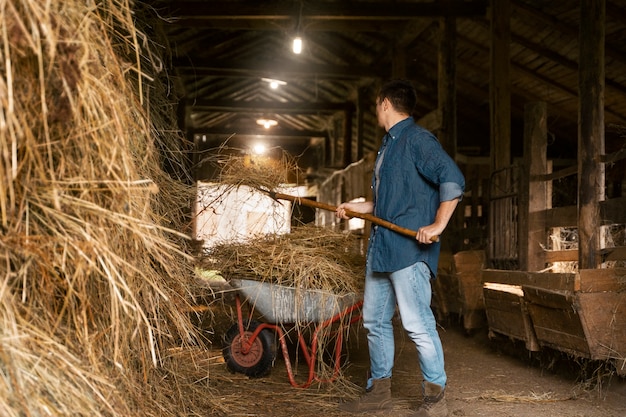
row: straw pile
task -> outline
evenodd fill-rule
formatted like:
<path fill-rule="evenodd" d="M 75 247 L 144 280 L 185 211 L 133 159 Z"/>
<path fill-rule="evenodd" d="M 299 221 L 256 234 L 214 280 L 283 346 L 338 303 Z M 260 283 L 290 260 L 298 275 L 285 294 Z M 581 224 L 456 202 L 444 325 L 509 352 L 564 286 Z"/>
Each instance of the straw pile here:
<path fill-rule="evenodd" d="M 167 134 L 169 109 L 159 109 L 162 91 L 156 81 L 161 64 L 144 34 L 135 28 L 136 12 L 128 1 L 105 0 L 93 3 L 76 0 L 23 1 L 7 0 L 0 2 L 0 159 L 0 404 L 3 416 L 53 416 L 70 415 L 109 416 L 178 415 L 196 412 L 181 398 L 184 392 L 167 356 L 167 347 L 194 342 L 195 332 L 184 312 L 190 290 L 184 279 L 192 273 L 181 231 L 189 196 L 180 176 L 185 162 L 180 156 L 180 138 Z M 160 157 L 167 154 L 167 165 Z"/>
<path fill-rule="evenodd" d="M 335 294 L 358 293 L 362 287 L 364 272 L 364 259 L 360 250 L 360 242 L 358 236 L 333 231 L 327 228 L 316 227 L 311 225 L 293 227 L 291 233 L 281 235 L 271 234 L 242 243 L 222 243 L 213 248 L 210 255 L 203 262 L 203 269 L 218 269 L 227 280 L 234 278 L 247 278 L 269 283 L 302 289 L 324 290 Z"/>
<path fill-rule="evenodd" d="M 298 183 L 302 178 L 297 159 L 282 149 L 276 148 L 263 155 L 256 155 L 247 150 L 233 147 L 227 146 L 228 139 L 225 144 L 217 148 L 208 150 L 200 162 L 201 165 L 208 166 L 215 175 L 214 182 L 233 187 L 247 186 L 258 190 L 273 191 L 288 183 Z"/>

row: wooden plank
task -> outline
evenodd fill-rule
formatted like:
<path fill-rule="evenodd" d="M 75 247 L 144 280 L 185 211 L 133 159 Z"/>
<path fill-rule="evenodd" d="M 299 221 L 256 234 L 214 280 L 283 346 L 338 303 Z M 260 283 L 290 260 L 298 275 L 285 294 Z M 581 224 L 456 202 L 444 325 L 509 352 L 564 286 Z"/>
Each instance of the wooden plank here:
<path fill-rule="evenodd" d="M 560 227 L 572 227 L 577 226 L 578 222 L 578 215 L 576 206 L 567 206 L 565 207 L 560 207 L 547 210 L 544 214 L 545 222 L 545 228 Z M 541 216 L 541 213 L 534 213 L 535 216 Z"/>
<path fill-rule="evenodd" d="M 587 269 L 579 270 L 580 282 L 580 292 L 604 292 L 608 291 L 621 292 L 626 292 L 626 268 L 613 268 L 611 269 Z"/>
<path fill-rule="evenodd" d="M 576 298 L 572 291 L 563 291 L 547 290 L 543 288 L 524 286 L 524 299 L 528 302 L 527 306 L 536 336 L 541 346 L 548 346 L 561 351 L 584 357 L 590 357 L 589 348 L 586 337 L 575 303 Z"/>
<path fill-rule="evenodd" d="M 581 293 L 577 294 L 579 308 L 583 326 L 587 335 L 591 359 L 605 360 L 609 358 L 622 359 L 626 357 L 626 292 L 598 292 L 594 293 Z"/>
<path fill-rule="evenodd" d="M 484 326 L 486 320 L 481 271 L 485 267 L 486 259 L 485 251 L 480 250 L 458 252 L 453 256 L 455 274 L 458 280 L 458 284 L 461 314 L 463 319 L 463 327 L 467 330 L 479 328 Z"/>
<path fill-rule="evenodd" d="M 545 251 L 545 259 L 547 263 L 560 262 L 567 262 L 578 261 L 578 249 L 570 249 L 568 250 L 550 250 Z"/>
<path fill-rule="evenodd" d="M 563 178 L 569 176 L 574 175 L 578 173 L 578 165 L 572 165 L 574 166 L 567 167 L 555 172 L 543 174 L 532 175 L 530 178 L 531 181 L 550 181 Z"/>
<path fill-rule="evenodd" d="M 599 202 L 604 200 L 604 187 L 605 183 L 604 168 L 599 159 L 604 153 L 604 128 L 605 48 L 605 19 L 606 9 L 605 0 L 580 0 L 579 62 L 579 112 L 578 165 L 579 169 L 578 206 L 579 269 L 595 269 L 601 264 L 600 247 L 600 233 L 601 219 Z"/>
<path fill-rule="evenodd" d="M 458 274 L 471 274 L 480 273 L 485 266 L 486 260 L 486 255 L 484 250 L 470 250 L 466 251 L 462 251 L 458 252 L 453 255 L 454 271 Z M 476 281 L 480 283 L 480 278 Z"/>
<path fill-rule="evenodd" d="M 620 246 L 618 247 L 608 248 L 602 249 L 603 261 L 621 261 L 626 260 L 626 246 Z"/>
<path fill-rule="evenodd" d="M 607 164 L 608 163 L 614 163 L 624 159 L 626 159 L 626 148 L 621 148 L 621 149 L 611 154 L 606 155 L 602 155 L 600 159 L 603 163 Z"/>
<path fill-rule="evenodd" d="M 489 329 L 513 338 L 526 341 L 527 337 L 524 326 L 524 321 L 522 315 L 521 298 L 517 295 L 506 292 L 484 289 L 484 298 Z"/>
<path fill-rule="evenodd" d="M 522 286 L 525 299 L 530 303 L 539 304 L 545 307 L 553 309 L 570 309 L 575 299 L 574 292 L 565 290 L 559 290 L 547 289 L 539 287 L 529 286 Z"/>
<path fill-rule="evenodd" d="M 578 275 L 574 273 L 546 273 L 519 271 L 484 269 L 482 272 L 482 279 L 483 283 L 490 282 L 512 285 L 524 285 L 535 286 L 548 289 L 565 290 L 575 291 L 579 289 L 580 285 Z"/>
<path fill-rule="evenodd" d="M 433 283 L 433 290 L 435 309 L 440 320 L 446 317 L 451 313 L 458 314 L 461 310 L 458 283 L 458 278 L 453 274 L 443 273 L 439 273 Z"/>
<path fill-rule="evenodd" d="M 546 228 L 557 227 L 575 227 L 578 223 L 578 215 L 576 206 L 567 206 L 550 209 L 540 212 L 530 213 L 530 222 L 543 223 Z M 619 224 L 626 223 L 626 210 L 623 209 L 626 207 L 626 197 L 621 197 L 600 202 L 600 214 L 602 221 L 608 222 L 614 224 Z"/>
<path fill-rule="evenodd" d="M 484 289 L 485 311 L 490 332 L 494 332 L 502 334 L 512 338 L 524 341 L 527 349 L 530 351 L 535 351 L 539 350 L 539 344 L 535 334 L 527 308 L 526 303 L 522 297 L 515 293 L 486 288 Z"/>

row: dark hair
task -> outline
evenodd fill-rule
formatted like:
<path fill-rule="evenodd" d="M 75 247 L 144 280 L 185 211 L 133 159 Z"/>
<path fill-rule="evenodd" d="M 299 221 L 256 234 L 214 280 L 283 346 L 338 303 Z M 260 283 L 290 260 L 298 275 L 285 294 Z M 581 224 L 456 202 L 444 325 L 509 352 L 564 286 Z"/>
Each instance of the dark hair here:
<path fill-rule="evenodd" d="M 399 112 L 411 115 L 415 107 L 417 99 L 416 95 L 416 91 L 410 81 L 397 79 L 386 82 L 380 89 L 377 100 L 380 104 L 386 97 L 389 100 L 395 110 Z"/>

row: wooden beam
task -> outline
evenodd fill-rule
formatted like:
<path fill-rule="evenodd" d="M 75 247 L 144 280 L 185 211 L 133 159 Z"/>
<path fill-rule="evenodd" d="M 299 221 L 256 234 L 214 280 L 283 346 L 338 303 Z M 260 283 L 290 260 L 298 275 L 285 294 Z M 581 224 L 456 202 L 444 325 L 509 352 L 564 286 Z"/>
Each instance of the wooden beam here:
<path fill-rule="evenodd" d="M 317 137 L 324 138 L 328 136 L 327 132 L 323 131 L 301 130 L 277 128 L 276 127 L 269 130 L 262 128 L 251 128 L 247 127 L 239 128 L 224 128 L 215 127 L 206 129 L 196 128 L 190 131 L 195 134 L 220 135 L 234 135 L 238 137 L 245 136 L 285 137 L 290 138 L 299 139 Z"/>
<path fill-rule="evenodd" d="M 198 21 L 206 20 L 215 21 L 224 20 L 225 27 L 230 28 L 233 21 L 240 20 L 283 20 L 296 21 L 296 19 L 342 21 L 347 22 L 369 20 L 405 20 L 421 17 L 460 16 L 479 16 L 485 14 L 488 2 L 484 0 L 456 0 L 402 3 L 394 4 L 393 8 L 384 2 L 370 3 L 359 3 L 358 8 L 348 2 L 295 2 L 291 0 L 276 0 L 260 2 L 235 3 L 227 2 L 192 2 L 188 1 L 176 2 L 164 13 L 172 24 L 188 25 L 187 19 Z"/>
<path fill-rule="evenodd" d="M 534 286 L 543 288 L 567 291 L 576 291 L 579 287 L 579 279 L 576 273 L 550 273 L 550 274 L 535 272 L 531 272 L 503 270 L 486 269 L 482 271 L 482 283 L 499 283 L 508 285 L 529 286 Z"/>
<path fill-rule="evenodd" d="M 437 135 L 444 148 L 451 157 L 455 158 L 457 147 L 457 128 L 456 73 L 456 47 L 457 43 L 456 36 L 456 22 L 455 18 L 449 17 L 439 19 L 440 29 L 438 60 L 438 107 L 441 112 L 441 125 Z"/>
<path fill-rule="evenodd" d="M 545 266 L 545 261 L 542 248 L 547 242 L 545 223 L 541 217 L 530 217 L 529 213 L 543 212 L 551 206 L 551 197 L 548 193 L 549 182 L 545 181 L 538 182 L 529 180 L 533 176 L 548 173 L 547 148 L 547 107 L 545 102 L 527 103 L 524 120 L 524 159 L 518 212 L 520 241 L 519 246 L 520 270 L 535 271 L 543 270 Z"/>
<path fill-rule="evenodd" d="M 577 27 L 567 25 L 560 20 L 528 5 L 527 2 L 519 0 L 511 0 L 516 13 L 520 13 L 526 15 L 526 18 L 542 22 L 545 26 L 557 31 L 575 38 L 580 35 Z M 615 59 L 626 64 L 626 55 L 619 49 L 605 46 L 606 57 Z M 610 9 L 610 16 L 615 17 L 619 20 L 623 20 L 624 18 L 623 13 L 616 13 L 617 7 L 606 7 Z M 577 2 L 573 4 L 581 4 L 583 3 Z"/>
<path fill-rule="evenodd" d="M 578 249 L 570 249 L 568 250 L 546 250 L 544 254 L 545 262 L 549 263 L 560 262 L 574 262 L 578 261 Z"/>
<path fill-rule="evenodd" d="M 610 269 L 580 270 L 579 272 L 581 285 L 580 292 L 602 292 L 606 291 L 621 292 L 626 292 L 626 268 L 612 268 Z"/>
<path fill-rule="evenodd" d="M 374 66 L 362 67 L 355 65 L 344 66 L 336 65 L 320 65 L 290 61 L 261 61 L 257 59 L 253 60 L 242 61 L 205 60 L 195 59 L 192 63 L 187 59 L 175 59 L 172 64 L 179 76 L 200 77 L 204 76 L 245 77 L 255 76 L 260 78 L 267 77 L 270 73 L 275 78 L 287 81 L 304 77 L 312 77 L 348 80 L 366 78 L 388 78 L 391 72 L 388 68 L 379 69 Z"/>
<path fill-rule="evenodd" d="M 539 212 L 531 213 L 530 217 L 532 222 L 540 222 L 544 219 L 545 228 L 562 227 L 576 227 L 578 223 L 577 210 L 577 206 L 571 206 L 559 207 L 548 209 L 544 212 Z M 626 212 L 623 207 L 626 207 L 626 197 L 621 197 L 607 200 L 600 202 L 600 219 L 603 224 L 621 224 L 626 223 Z"/>
<path fill-rule="evenodd" d="M 353 121 L 352 123 L 353 110 L 344 112 L 343 125 L 343 165 L 346 167 L 353 162 L 352 129 Z"/>
<path fill-rule="evenodd" d="M 355 107 L 354 103 L 350 102 L 344 102 L 340 103 L 332 102 L 309 102 L 303 103 L 268 101 L 205 100 L 200 99 L 198 100 L 185 100 L 183 104 L 191 112 L 198 111 L 209 111 L 230 112 L 237 113 L 241 112 L 245 113 L 254 112 L 274 112 L 286 114 L 303 114 L 332 113 L 342 111 L 354 111 Z"/>
<path fill-rule="evenodd" d="M 563 85 L 524 66 L 516 63 L 510 62 L 510 69 L 530 79 L 534 80 L 551 87 L 565 94 L 571 98 L 578 98 L 578 92 L 573 89 Z M 531 95 L 528 90 L 513 86 L 511 86 L 511 92 L 530 101 L 543 101 L 544 98 Z M 489 52 L 483 45 L 463 36 L 458 37 L 460 42 L 472 46 L 473 48 L 486 54 Z M 566 119 L 571 118 L 571 112 L 564 110 L 559 106 L 553 106 L 550 110 L 551 115 Z M 461 66 L 458 72 L 461 74 L 467 69 L 477 72 L 484 72 L 484 68 L 468 64 L 464 62 L 460 62 Z M 618 120 L 626 121 L 626 116 L 620 113 L 606 109 L 605 112 Z M 626 94 L 626 88 L 614 82 L 606 80 L 609 85 L 614 85 L 616 91 Z M 481 95 L 476 91 L 470 87 L 463 85 L 461 90 L 468 90 L 474 95 Z M 578 63 L 574 69 L 578 70 Z M 459 84 L 463 81 L 459 79 Z M 517 109 L 513 106 L 512 109 Z"/>
<path fill-rule="evenodd" d="M 509 166 L 511 162 L 511 118 L 510 63 L 510 0 L 491 0 L 490 73 L 490 110 L 491 132 L 490 136 L 491 144 L 492 172 Z"/>
<path fill-rule="evenodd" d="M 578 249 L 570 249 L 568 250 L 556 250 L 544 251 L 546 262 L 550 263 L 557 262 L 573 262 L 578 261 Z M 626 260 L 626 247 L 621 246 L 619 247 L 615 247 L 602 249 L 600 252 L 602 262 L 613 261 L 622 261 Z"/>
<path fill-rule="evenodd" d="M 364 154 L 363 150 L 364 138 L 365 115 L 368 110 L 369 103 L 367 102 L 368 98 L 367 89 L 363 88 L 357 88 L 357 97 L 356 120 L 356 160 L 360 160 L 363 158 Z"/>
<path fill-rule="evenodd" d="M 576 61 L 569 59 L 550 49 L 540 44 L 531 41 L 526 37 L 511 33 L 511 42 L 520 45 L 527 49 L 532 51 L 547 59 L 556 63 L 563 67 L 572 70 L 573 73 L 578 71 L 578 64 Z M 607 89 L 610 88 L 626 96 L 626 88 L 622 84 L 610 79 L 605 79 Z M 547 80 L 549 84 L 574 96 L 577 96 L 577 92 L 569 89 L 557 83 L 553 84 L 552 81 L 544 77 L 543 83 Z M 528 76 L 533 76 L 537 75 L 535 71 L 529 70 L 525 67 L 518 65 L 514 65 L 513 68 L 521 71 Z M 488 26 L 482 22 L 478 21 L 477 23 L 484 27 Z M 625 116 L 615 113 L 615 116 L 623 118 Z"/>
<path fill-rule="evenodd" d="M 392 70 L 392 78 L 397 79 L 406 79 L 407 75 L 406 73 L 407 65 L 407 54 L 406 50 L 403 46 L 398 44 L 395 40 L 392 47 L 392 60 L 391 64 Z"/>
<path fill-rule="evenodd" d="M 594 269 L 599 267 L 601 262 L 600 249 L 600 228 L 601 224 L 600 201 L 604 200 L 604 166 L 599 162 L 600 155 L 604 155 L 604 79 L 605 75 L 604 62 L 605 19 L 606 15 L 605 0 L 580 0 L 580 16 L 579 55 L 580 59 L 579 76 L 579 92 L 578 183 L 578 215 L 579 269 Z"/>

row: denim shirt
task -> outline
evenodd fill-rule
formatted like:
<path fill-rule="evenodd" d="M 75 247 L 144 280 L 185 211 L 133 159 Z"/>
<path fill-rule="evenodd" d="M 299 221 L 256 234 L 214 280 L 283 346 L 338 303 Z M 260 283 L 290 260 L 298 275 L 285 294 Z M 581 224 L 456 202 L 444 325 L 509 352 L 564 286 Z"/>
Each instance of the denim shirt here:
<path fill-rule="evenodd" d="M 373 215 L 403 227 L 416 231 L 421 227 L 433 223 L 440 202 L 462 197 L 465 185 L 464 176 L 454 161 L 444 150 L 433 134 L 415 123 L 414 118 L 410 117 L 399 122 L 389 130 L 377 155 L 372 182 L 374 209 Z M 436 274 L 441 243 L 437 242 L 427 245 L 421 244 L 413 237 L 409 237 L 381 226 L 373 225 L 368 248 L 367 262 L 374 272 L 394 272 L 420 261 L 426 262 L 435 277 Z"/>

